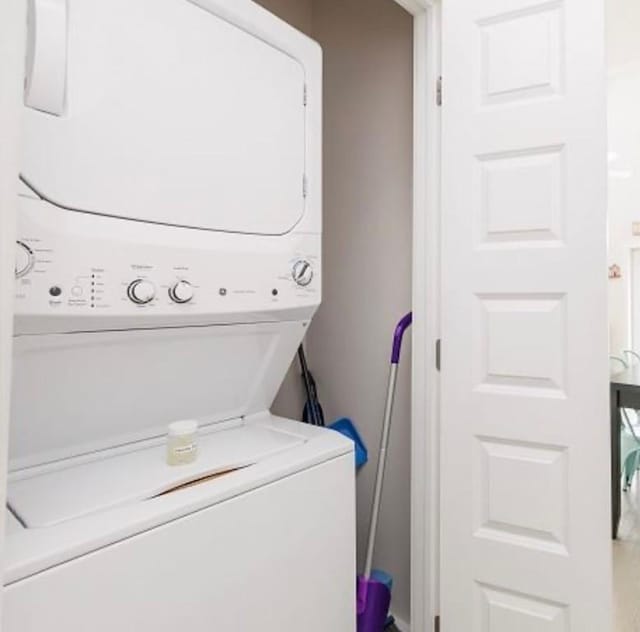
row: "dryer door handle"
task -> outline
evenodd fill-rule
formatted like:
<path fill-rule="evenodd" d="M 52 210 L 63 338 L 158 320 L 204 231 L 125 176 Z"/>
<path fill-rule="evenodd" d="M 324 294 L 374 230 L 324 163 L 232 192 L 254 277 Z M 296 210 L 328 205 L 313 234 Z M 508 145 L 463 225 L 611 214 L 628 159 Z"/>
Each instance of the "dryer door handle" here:
<path fill-rule="evenodd" d="M 51 114 L 59 116 L 63 114 L 65 101 L 67 65 L 67 0 L 29 0 L 27 56 L 27 73 L 25 87 L 25 104 L 29 107 Z"/>

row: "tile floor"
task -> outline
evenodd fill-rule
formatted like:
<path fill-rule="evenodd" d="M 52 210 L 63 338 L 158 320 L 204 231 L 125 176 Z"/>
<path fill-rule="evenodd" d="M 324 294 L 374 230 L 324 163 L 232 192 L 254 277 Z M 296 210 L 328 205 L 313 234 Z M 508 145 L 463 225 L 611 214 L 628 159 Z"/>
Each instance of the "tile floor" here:
<path fill-rule="evenodd" d="M 619 539 L 613 545 L 614 573 L 614 632 L 640 632 L 640 481 L 637 475 L 631 490 L 623 494 L 623 504 L 622 517 L 619 530 Z"/>

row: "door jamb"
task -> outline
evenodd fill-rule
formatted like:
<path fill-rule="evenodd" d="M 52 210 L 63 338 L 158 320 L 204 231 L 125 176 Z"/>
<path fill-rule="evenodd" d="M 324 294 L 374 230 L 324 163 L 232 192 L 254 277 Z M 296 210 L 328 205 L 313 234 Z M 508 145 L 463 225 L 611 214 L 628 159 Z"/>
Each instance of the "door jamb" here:
<path fill-rule="evenodd" d="M 440 460 L 439 376 L 436 367 L 436 343 L 440 335 L 440 108 L 437 102 L 441 63 L 440 55 L 441 5 L 440 0 L 393 0 L 413 15 L 414 21 L 413 208 L 413 276 L 412 299 L 414 315 L 412 343 L 411 503 L 411 629 L 415 632 L 426 632 L 434 629 L 434 621 L 439 612 L 440 519 L 439 512 Z"/>
<path fill-rule="evenodd" d="M 628 247 L 625 253 L 625 260 L 623 263 L 629 271 L 629 276 L 627 280 L 622 279 L 627 285 L 627 294 L 629 298 L 626 314 L 627 318 L 626 336 L 629 346 L 627 347 L 633 350 L 636 346 L 636 343 L 640 343 L 640 338 L 634 330 L 634 318 L 636 305 L 640 302 L 640 296 L 635 295 L 634 290 L 636 275 L 634 263 L 636 256 L 640 256 L 640 246 L 633 245 Z M 616 353 L 619 350 L 611 350 Z"/>

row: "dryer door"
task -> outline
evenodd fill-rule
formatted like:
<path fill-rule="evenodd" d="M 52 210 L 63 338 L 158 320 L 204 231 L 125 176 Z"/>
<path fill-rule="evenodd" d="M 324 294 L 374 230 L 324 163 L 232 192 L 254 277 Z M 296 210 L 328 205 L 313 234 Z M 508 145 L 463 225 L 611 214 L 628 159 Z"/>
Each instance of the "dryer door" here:
<path fill-rule="evenodd" d="M 212 230 L 274 235 L 289 232 L 304 214 L 305 126 L 305 69 L 300 62 L 264 39 L 213 13 L 219 2 L 209 2 L 211 12 L 186 0 L 34 0 L 31 4 L 29 69 L 26 93 L 24 179 L 43 197 L 64 208 L 166 224 Z M 276 20 L 256 6 L 261 25 Z M 302 37 L 291 28 L 291 38 Z"/>

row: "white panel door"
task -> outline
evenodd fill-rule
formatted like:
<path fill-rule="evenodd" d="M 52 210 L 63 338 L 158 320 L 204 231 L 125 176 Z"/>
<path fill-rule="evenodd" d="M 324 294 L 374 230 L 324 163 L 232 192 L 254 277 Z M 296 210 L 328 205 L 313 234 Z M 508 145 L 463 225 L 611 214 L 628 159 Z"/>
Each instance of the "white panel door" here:
<path fill-rule="evenodd" d="M 610 520 L 605 193 L 606 155 L 603 0 L 444 0 L 443 5 L 443 184 L 442 541 L 442 629 L 446 632 L 608 632 L 610 628 Z"/>

